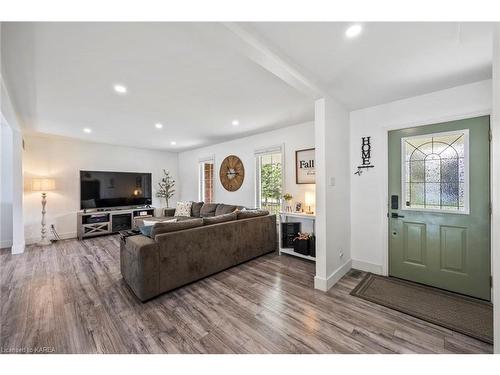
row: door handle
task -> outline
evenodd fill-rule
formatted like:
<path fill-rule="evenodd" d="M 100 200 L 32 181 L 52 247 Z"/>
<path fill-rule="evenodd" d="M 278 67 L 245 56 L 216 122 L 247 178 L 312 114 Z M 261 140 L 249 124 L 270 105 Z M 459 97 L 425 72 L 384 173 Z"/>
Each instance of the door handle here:
<path fill-rule="evenodd" d="M 391 213 L 391 218 L 402 218 L 406 217 L 404 215 L 400 215 L 397 213 Z"/>

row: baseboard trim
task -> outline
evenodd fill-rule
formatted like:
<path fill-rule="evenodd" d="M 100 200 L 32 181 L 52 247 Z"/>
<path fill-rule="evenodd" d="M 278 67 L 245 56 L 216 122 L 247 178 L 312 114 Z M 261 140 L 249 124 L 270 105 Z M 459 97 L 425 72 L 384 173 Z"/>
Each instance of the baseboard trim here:
<path fill-rule="evenodd" d="M 352 268 L 355 269 L 380 275 L 384 274 L 382 265 L 372 263 L 353 259 L 352 262 Z"/>
<path fill-rule="evenodd" d="M 0 248 L 11 248 L 12 246 L 12 240 L 4 240 L 0 241 Z"/>
<path fill-rule="evenodd" d="M 24 253 L 26 243 L 24 242 L 20 242 L 22 243 L 14 243 L 11 248 L 11 253 L 14 254 L 20 254 Z"/>
<path fill-rule="evenodd" d="M 328 291 L 332 287 L 352 268 L 352 264 L 351 260 L 349 260 L 338 268 L 329 276 L 325 279 L 317 276 L 315 276 L 314 281 L 314 288 L 323 291 Z"/>

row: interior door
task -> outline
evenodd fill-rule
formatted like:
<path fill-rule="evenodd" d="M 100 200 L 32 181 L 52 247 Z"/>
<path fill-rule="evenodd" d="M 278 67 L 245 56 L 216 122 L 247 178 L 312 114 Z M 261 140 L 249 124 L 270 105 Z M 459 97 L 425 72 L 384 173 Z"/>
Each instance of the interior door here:
<path fill-rule="evenodd" d="M 489 116 L 468 119 L 393 131 L 389 132 L 389 275 L 484 299 L 490 301 L 490 185 Z"/>

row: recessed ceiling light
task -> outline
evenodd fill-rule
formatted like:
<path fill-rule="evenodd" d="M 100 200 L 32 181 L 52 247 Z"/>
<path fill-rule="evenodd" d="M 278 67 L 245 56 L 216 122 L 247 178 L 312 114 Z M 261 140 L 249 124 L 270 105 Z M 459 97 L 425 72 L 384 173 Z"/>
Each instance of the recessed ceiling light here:
<path fill-rule="evenodd" d="M 171 141 L 170 144 L 174 146 L 177 144 L 176 141 Z"/>
<path fill-rule="evenodd" d="M 238 126 L 239 125 L 239 121 L 237 120 L 233 120 L 232 123 L 233 126 Z"/>
<path fill-rule="evenodd" d="M 119 94 L 123 94 L 122 95 L 127 93 L 127 87 L 123 85 L 119 84 L 115 84 L 113 87 L 114 91 Z"/>
<path fill-rule="evenodd" d="M 155 126 L 157 129 L 162 129 L 163 128 L 163 124 L 159 123 L 156 123 Z"/>
<path fill-rule="evenodd" d="M 83 132 L 87 133 L 91 133 L 93 131 L 89 128 L 85 128 L 84 127 Z"/>
<path fill-rule="evenodd" d="M 358 36 L 362 31 L 362 26 L 359 24 L 354 24 L 347 28 L 345 32 L 346 37 L 351 38 Z"/>

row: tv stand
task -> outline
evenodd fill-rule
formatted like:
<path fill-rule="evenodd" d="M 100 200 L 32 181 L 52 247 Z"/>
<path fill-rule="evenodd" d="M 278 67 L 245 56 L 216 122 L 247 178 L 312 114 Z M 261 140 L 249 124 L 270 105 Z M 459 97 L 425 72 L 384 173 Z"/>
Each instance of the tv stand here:
<path fill-rule="evenodd" d="M 154 207 L 143 208 L 131 208 L 119 209 L 115 208 L 105 209 L 100 209 L 90 212 L 86 210 L 78 212 L 77 217 L 77 235 L 79 240 L 100 235 L 111 234 L 121 231 L 135 229 L 135 219 L 138 218 L 153 217 L 155 212 Z"/>

